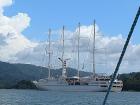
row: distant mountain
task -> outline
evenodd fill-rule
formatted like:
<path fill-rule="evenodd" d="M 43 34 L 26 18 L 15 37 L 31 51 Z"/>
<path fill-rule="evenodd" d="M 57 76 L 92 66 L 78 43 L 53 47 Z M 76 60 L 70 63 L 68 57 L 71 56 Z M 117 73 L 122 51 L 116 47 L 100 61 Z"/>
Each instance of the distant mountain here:
<path fill-rule="evenodd" d="M 39 80 L 40 78 L 44 78 L 48 76 L 48 69 L 44 67 L 37 66 L 29 64 L 9 64 L 11 63 L 1 62 L 0 60 L 0 88 L 7 88 L 11 86 L 16 84 L 18 82 L 22 80 Z M 55 69 L 57 70 L 52 69 L 51 71 L 51 75 L 55 77 L 57 77 L 61 76 L 61 74 L 62 70 L 60 69 Z M 77 74 L 77 70 L 72 68 L 67 68 L 67 72 L 68 76 L 73 76 Z M 89 72 L 80 71 L 80 75 L 83 76 L 89 75 L 91 73 Z"/>

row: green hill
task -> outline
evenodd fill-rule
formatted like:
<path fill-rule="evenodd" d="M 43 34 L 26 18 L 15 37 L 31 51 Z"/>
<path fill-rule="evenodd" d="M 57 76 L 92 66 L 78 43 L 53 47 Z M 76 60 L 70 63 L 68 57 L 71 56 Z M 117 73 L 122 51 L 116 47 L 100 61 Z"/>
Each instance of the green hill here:
<path fill-rule="evenodd" d="M 48 69 L 44 67 L 37 66 L 28 64 L 12 64 L 4 62 L 0 62 L 0 88 L 8 88 L 14 85 L 18 82 L 22 80 L 39 80 L 40 78 L 44 78 L 48 76 Z M 60 69 L 55 69 L 57 70 L 52 69 L 51 71 L 51 75 L 54 77 L 58 77 L 62 75 L 61 74 L 62 70 Z M 67 72 L 68 76 L 73 76 L 77 74 L 77 70 L 76 69 L 68 68 L 67 67 Z M 88 72 L 80 71 L 80 75 L 83 76 L 89 75 L 90 73 Z"/>

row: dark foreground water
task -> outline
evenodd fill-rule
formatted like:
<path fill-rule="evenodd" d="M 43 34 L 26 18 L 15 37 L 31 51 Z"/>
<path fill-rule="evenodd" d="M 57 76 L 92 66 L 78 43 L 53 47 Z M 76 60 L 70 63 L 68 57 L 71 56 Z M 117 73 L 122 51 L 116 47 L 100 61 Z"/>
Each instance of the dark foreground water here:
<path fill-rule="evenodd" d="M 55 92 L 45 91 L 27 90 L 2 90 L 4 89 L 0 90 L 0 105 L 102 105 L 103 97 L 104 99 L 105 93 L 103 92 Z M 119 93 L 111 93 L 108 100 L 107 105 L 140 105 L 140 92 L 123 92 Z"/>

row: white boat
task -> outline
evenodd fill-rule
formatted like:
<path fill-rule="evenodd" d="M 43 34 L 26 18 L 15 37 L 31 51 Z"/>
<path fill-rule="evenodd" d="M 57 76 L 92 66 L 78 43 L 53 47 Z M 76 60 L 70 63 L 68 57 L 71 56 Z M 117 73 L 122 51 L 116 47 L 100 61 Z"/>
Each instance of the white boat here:
<path fill-rule="evenodd" d="M 81 91 L 79 92 L 84 91 L 82 92 L 87 91 L 91 92 L 95 91 L 93 92 L 98 91 L 106 91 L 107 89 L 108 88 L 103 86 L 107 84 L 104 84 L 104 82 L 101 86 L 101 83 L 97 82 L 87 83 L 82 83 L 76 82 L 76 79 L 75 78 L 71 78 L 71 80 L 75 79 L 75 81 L 73 84 L 72 82 L 70 83 L 66 81 L 68 79 L 60 79 L 58 80 L 54 79 L 50 80 L 46 79 L 40 80 L 40 81 L 36 83 L 36 85 L 39 89 L 44 90 L 60 91 L 78 91 L 76 92 Z"/>
<path fill-rule="evenodd" d="M 117 78 L 113 83 L 111 90 L 113 92 L 121 92 L 123 87 L 123 82 L 121 80 L 117 80 Z M 110 81 L 109 82 L 110 84 Z"/>
<path fill-rule="evenodd" d="M 70 78 L 65 78 L 53 79 L 55 78 L 50 79 L 46 78 L 47 79 L 41 79 L 37 82 L 38 81 L 34 81 L 34 82 L 38 89 L 43 90 L 59 91 L 78 91 L 76 92 L 80 91 L 97 92 L 103 92 L 107 91 L 108 87 L 110 83 L 109 79 L 101 78 L 103 79 L 99 78 L 101 79 L 92 80 L 90 76 L 90 78 L 81 78 L 81 79 L 74 77 L 68 77 Z M 111 91 L 114 92 L 120 92 L 122 89 L 123 85 L 122 81 L 118 80 L 115 80 L 112 87 Z"/>
<path fill-rule="evenodd" d="M 64 26 L 63 29 L 63 44 L 62 58 L 59 58 L 59 59 L 62 63 L 62 76 L 59 78 L 54 78 L 50 76 L 50 59 L 51 55 L 50 46 L 50 34 L 51 32 L 49 30 L 49 50 L 48 52 L 49 56 L 49 60 L 48 64 L 49 72 L 48 78 L 42 79 L 41 79 L 38 81 L 34 81 L 34 82 L 38 89 L 43 90 L 61 91 L 85 91 L 96 92 L 100 92 L 107 91 L 108 87 L 110 83 L 110 77 L 108 76 L 100 76 L 96 74 L 95 73 L 95 56 L 94 52 L 95 46 L 95 21 L 94 23 L 94 27 L 93 44 L 93 74 L 91 76 L 87 77 L 80 77 L 79 74 L 79 45 L 80 27 L 80 23 L 79 26 L 78 45 L 78 71 L 77 76 L 71 77 L 67 77 L 66 74 L 66 61 L 70 59 L 64 59 Z M 112 91 L 113 91 L 117 92 L 122 90 L 123 85 L 122 81 L 115 80 L 112 87 Z"/>

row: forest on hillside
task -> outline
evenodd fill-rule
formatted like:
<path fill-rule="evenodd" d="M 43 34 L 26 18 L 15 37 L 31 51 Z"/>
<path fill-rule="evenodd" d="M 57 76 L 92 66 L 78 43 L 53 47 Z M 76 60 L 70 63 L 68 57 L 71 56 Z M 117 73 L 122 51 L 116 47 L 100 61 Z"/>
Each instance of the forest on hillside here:
<path fill-rule="evenodd" d="M 44 67 L 37 66 L 28 64 L 12 64 L 0 61 L 0 88 L 10 88 L 16 85 L 16 84 L 20 82 L 21 85 L 21 83 L 24 83 L 25 85 L 26 81 L 29 83 L 28 81 L 38 80 L 41 78 L 46 78 L 48 75 L 48 69 Z M 120 74 L 118 75 L 118 79 L 122 80 L 124 85 L 123 87 L 123 91 L 140 91 L 140 72 L 132 72 L 134 73 Z M 52 69 L 51 71 L 51 75 L 54 77 L 58 77 L 61 76 L 62 70 L 60 69 L 55 69 L 57 70 Z M 75 76 L 73 75 L 77 74 L 77 70 L 72 68 L 67 68 L 68 73 L 67 71 L 68 76 Z M 92 74 L 89 72 L 80 71 L 80 76 L 86 76 Z M 24 81 L 24 82 L 22 80 L 26 80 Z"/>

